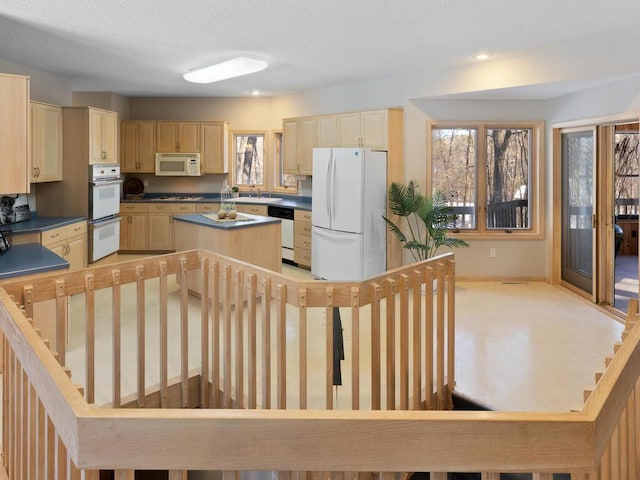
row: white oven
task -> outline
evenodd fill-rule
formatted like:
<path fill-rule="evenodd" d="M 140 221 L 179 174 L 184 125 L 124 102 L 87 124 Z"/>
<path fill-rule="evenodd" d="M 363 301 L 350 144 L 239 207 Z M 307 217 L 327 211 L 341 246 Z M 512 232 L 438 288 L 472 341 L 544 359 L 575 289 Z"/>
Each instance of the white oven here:
<path fill-rule="evenodd" d="M 122 180 L 120 176 L 120 165 L 90 165 L 89 206 L 89 264 L 119 250 L 120 232 L 120 220 L 118 216 L 120 209 L 120 195 Z"/>

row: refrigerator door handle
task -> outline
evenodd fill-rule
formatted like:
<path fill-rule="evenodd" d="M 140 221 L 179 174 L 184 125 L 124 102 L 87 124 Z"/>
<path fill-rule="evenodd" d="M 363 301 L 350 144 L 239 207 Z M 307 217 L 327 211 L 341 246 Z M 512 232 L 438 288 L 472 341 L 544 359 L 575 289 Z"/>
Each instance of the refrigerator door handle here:
<path fill-rule="evenodd" d="M 331 204 L 332 200 L 333 186 L 331 181 L 331 177 L 332 165 L 333 158 L 330 156 L 329 160 L 327 164 L 327 169 L 326 178 L 327 180 L 325 186 L 325 196 L 326 194 L 325 200 L 326 206 L 327 216 L 329 220 L 329 225 L 331 225 Z"/>
<path fill-rule="evenodd" d="M 336 163 L 335 158 L 333 155 L 333 149 L 331 152 L 331 168 L 330 181 L 331 189 L 330 204 L 331 208 L 330 219 L 331 225 L 333 226 L 335 215 L 335 199 L 334 195 L 335 185 L 335 181 Z"/>

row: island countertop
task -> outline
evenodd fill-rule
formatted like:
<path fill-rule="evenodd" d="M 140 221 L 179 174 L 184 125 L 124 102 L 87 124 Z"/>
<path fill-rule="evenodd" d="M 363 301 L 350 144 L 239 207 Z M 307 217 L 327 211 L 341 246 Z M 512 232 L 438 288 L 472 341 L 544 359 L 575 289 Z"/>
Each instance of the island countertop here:
<path fill-rule="evenodd" d="M 200 226 L 208 227 L 225 230 L 231 230 L 255 227 L 267 225 L 275 223 L 280 224 L 281 220 L 278 218 L 261 216 L 244 213 L 239 213 L 238 215 L 241 219 L 243 216 L 247 220 L 241 220 L 231 221 L 229 220 L 221 221 L 209 218 L 208 214 L 187 214 L 173 216 L 174 220 L 196 224 Z"/>
<path fill-rule="evenodd" d="M 67 269 L 70 263 L 38 243 L 28 243 L 30 244 L 14 245 L 0 257 L 0 280 L 19 276 L 35 274 L 62 269 Z"/>

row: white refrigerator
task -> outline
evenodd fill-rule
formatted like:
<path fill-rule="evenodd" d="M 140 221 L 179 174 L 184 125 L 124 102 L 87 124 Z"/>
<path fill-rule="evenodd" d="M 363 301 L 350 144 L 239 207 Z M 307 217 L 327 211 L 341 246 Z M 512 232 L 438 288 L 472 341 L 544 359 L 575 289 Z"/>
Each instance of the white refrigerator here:
<path fill-rule="evenodd" d="M 382 217 L 386 212 L 386 195 L 387 187 L 386 176 L 387 152 L 358 148 L 315 148 L 313 152 L 312 201 L 312 253 L 311 272 L 314 277 L 334 281 L 360 281 L 382 273 L 386 270 L 386 225 Z"/>

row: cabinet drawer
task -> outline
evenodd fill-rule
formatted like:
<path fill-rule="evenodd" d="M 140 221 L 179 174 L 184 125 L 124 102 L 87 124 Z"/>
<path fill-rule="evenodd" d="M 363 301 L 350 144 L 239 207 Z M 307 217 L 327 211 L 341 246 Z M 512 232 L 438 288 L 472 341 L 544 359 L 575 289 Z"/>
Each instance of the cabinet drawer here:
<path fill-rule="evenodd" d="M 187 204 L 173 204 L 172 209 L 173 213 L 183 214 L 190 213 L 195 213 L 196 211 L 196 204 L 194 203 L 191 203 Z"/>
<path fill-rule="evenodd" d="M 311 218 L 312 212 L 310 211 L 304 210 L 300 210 L 296 209 L 294 212 L 294 219 L 297 221 L 307 222 L 311 223 Z"/>
<path fill-rule="evenodd" d="M 294 240 L 294 246 L 296 249 L 301 248 L 307 249 L 311 249 L 311 236 L 303 235 L 295 235 Z"/>
<path fill-rule="evenodd" d="M 172 213 L 173 209 L 173 208 L 172 204 L 153 204 L 148 206 L 150 214 L 151 213 Z"/>
<path fill-rule="evenodd" d="M 149 204 L 144 203 L 140 204 L 128 203 L 122 203 L 121 202 L 120 207 L 121 212 L 148 212 L 149 210 Z"/>
<path fill-rule="evenodd" d="M 79 235 L 88 233 L 87 232 L 87 223 L 85 222 L 79 222 L 74 224 L 66 226 L 66 234 L 67 238 L 70 238 Z"/>
<path fill-rule="evenodd" d="M 294 224 L 294 235 L 299 236 L 297 235 L 306 236 L 311 236 L 311 234 L 312 228 L 310 223 L 304 222 L 295 221 Z"/>
<path fill-rule="evenodd" d="M 42 233 L 42 237 L 41 244 L 44 246 L 48 246 L 56 243 L 60 241 L 66 240 L 67 236 L 67 226 L 63 226 L 43 232 Z"/>
<path fill-rule="evenodd" d="M 199 213 L 211 213 L 218 212 L 220 208 L 220 204 L 214 203 L 208 203 L 204 204 L 200 203 L 196 205 L 196 212 Z"/>
<path fill-rule="evenodd" d="M 311 250 L 302 248 L 294 248 L 294 260 L 297 264 L 310 267 L 311 265 Z"/>
<path fill-rule="evenodd" d="M 245 205 L 239 204 L 237 207 L 238 211 L 255 215 L 267 216 L 268 207 L 265 205 Z"/>

